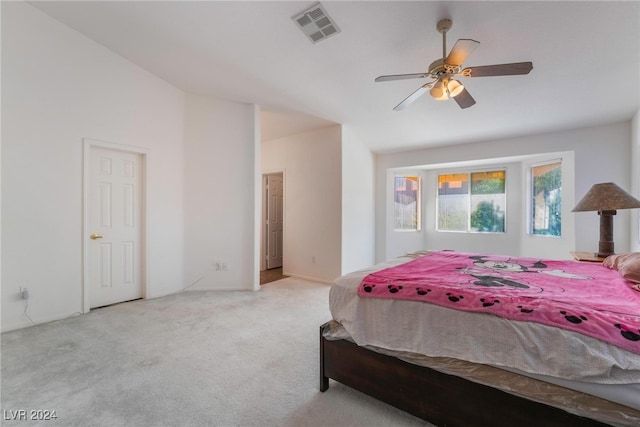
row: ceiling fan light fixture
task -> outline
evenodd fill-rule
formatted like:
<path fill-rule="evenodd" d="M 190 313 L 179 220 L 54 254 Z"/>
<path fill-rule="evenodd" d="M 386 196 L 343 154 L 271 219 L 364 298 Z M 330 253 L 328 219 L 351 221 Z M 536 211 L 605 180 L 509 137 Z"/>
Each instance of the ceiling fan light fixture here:
<path fill-rule="evenodd" d="M 430 87 L 430 95 L 436 100 L 447 100 L 452 97 L 460 108 L 464 109 L 474 106 L 476 102 L 460 81 L 453 79 L 453 77 L 476 77 L 521 75 L 528 74 L 533 68 L 532 62 L 507 63 L 473 67 L 462 68 L 463 64 L 469 55 L 477 48 L 480 43 L 472 39 L 458 39 L 448 55 L 446 48 L 446 34 L 453 22 L 449 19 L 443 19 L 437 22 L 436 30 L 442 34 L 443 48 L 443 57 L 432 62 L 426 72 L 407 74 L 385 75 L 375 78 L 375 82 L 422 78 L 432 78 L 432 81 L 420 87 L 396 106 L 392 110 L 397 111 L 404 109 L 422 95 Z"/>
<path fill-rule="evenodd" d="M 445 91 L 441 82 L 438 82 L 437 84 L 432 87 L 430 91 L 430 95 L 436 100 L 437 100 L 441 101 L 449 99 Z"/>
<path fill-rule="evenodd" d="M 447 90 L 449 93 L 450 97 L 455 97 L 461 93 L 464 89 L 464 85 L 460 82 L 458 80 L 452 79 L 447 83 Z"/>

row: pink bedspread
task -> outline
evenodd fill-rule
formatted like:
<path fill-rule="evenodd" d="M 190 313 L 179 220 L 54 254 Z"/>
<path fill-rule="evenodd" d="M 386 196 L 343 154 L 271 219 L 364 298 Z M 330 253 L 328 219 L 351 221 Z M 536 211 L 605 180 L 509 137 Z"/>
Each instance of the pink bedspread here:
<path fill-rule="evenodd" d="M 460 310 L 487 313 L 518 321 L 529 321 L 566 329 L 599 339 L 640 355 L 640 292 L 633 290 L 630 282 L 625 281 L 618 272 L 607 268 L 598 263 L 547 260 L 443 251 L 431 253 L 403 264 L 373 273 L 365 277 L 357 290 L 360 297 L 390 298 L 426 302 Z"/>

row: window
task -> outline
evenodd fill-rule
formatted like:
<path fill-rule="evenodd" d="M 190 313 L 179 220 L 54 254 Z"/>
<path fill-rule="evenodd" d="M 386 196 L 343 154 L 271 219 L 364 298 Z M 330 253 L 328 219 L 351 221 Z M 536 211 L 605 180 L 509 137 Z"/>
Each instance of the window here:
<path fill-rule="evenodd" d="M 448 174 L 438 175 L 438 192 L 437 231 L 488 232 L 501 233 L 505 231 L 505 216 L 506 196 L 505 192 L 506 174 L 504 170 L 494 171 Z"/>
<path fill-rule="evenodd" d="M 562 206 L 561 161 L 530 167 L 531 196 L 530 229 L 530 234 L 536 235 L 555 236 L 561 236 L 561 204 Z"/>
<path fill-rule="evenodd" d="M 468 231 L 468 212 L 469 198 L 468 173 L 462 174 L 438 175 L 438 197 L 437 201 L 438 205 L 438 225 L 437 230 L 460 231 Z"/>
<path fill-rule="evenodd" d="M 394 176 L 394 230 L 399 231 L 416 231 L 420 230 L 420 180 L 418 176 Z"/>

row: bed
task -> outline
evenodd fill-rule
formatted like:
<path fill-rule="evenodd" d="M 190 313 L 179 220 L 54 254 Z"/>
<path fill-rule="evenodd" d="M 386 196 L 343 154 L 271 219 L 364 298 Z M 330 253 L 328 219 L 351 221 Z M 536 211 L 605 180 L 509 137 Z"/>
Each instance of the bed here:
<path fill-rule="evenodd" d="M 394 276 L 394 267 L 410 265 L 420 258 L 423 263 L 437 264 L 433 253 L 416 253 L 349 274 L 336 280 L 330 291 L 330 307 L 333 320 L 320 327 L 320 391 L 326 391 L 333 379 L 437 425 L 467 426 L 476 425 L 605 425 L 640 426 L 640 353 L 633 327 L 640 321 L 640 293 L 617 271 L 600 264 L 572 262 L 556 269 L 547 261 L 439 251 L 468 259 L 467 264 L 454 268 L 467 287 L 476 288 L 482 293 L 485 307 L 480 310 L 465 311 L 447 305 L 454 299 L 471 295 L 454 283 L 448 283 L 447 303 L 441 304 L 399 297 L 385 298 L 367 295 L 365 288 L 376 284 L 387 293 L 404 285 L 404 289 L 428 291 L 424 299 L 434 296 L 439 290 L 427 286 L 430 279 L 411 285 L 406 276 Z M 526 311 L 520 300 L 500 294 L 501 288 L 523 293 L 528 304 L 535 304 L 537 289 L 552 290 L 546 284 L 551 276 L 584 280 L 579 284 L 594 289 L 601 285 L 625 295 L 624 309 L 614 309 L 623 313 L 626 323 L 615 320 L 610 342 L 602 341 L 597 332 L 585 335 L 580 328 L 595 324 L 595 312 L 583 311 L 570 311 L 564 305 L 562 317 L 574 326 L 568 330 L 553 325 L 504 317 L 481 311 L 511 302 Z"/>

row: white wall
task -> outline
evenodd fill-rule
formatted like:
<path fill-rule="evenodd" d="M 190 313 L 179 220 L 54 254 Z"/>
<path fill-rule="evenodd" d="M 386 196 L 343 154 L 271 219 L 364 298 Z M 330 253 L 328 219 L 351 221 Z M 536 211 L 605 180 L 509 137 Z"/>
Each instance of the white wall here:
<path fill-rule="evenodd" d="M 185 282 L 190 290 L 217 289 L 254 289 L 259 286 L 257 269 L 254 258 L 255 218 L 255 181 L 256 171 L 254 158 L 256 149 L 255 132 L 256 113 L 254 106 L 188 94 L 186 98 L 184 144 L 185 175 L 184 173 Z M 218 270 L 214 267 L 217 262 L 226 268 Z"/>
<path fill-rule="evenodd" d="M 632 123 L 632 131 L 631 154 L 630 158 L 631 164 L 631 175 L 630 194 L 639 199 L 640 199 L 640 109 L 633 118 Z M 630 236 L 631 244 L 631 250 L 635 252 L 640 252 L 640 209 L 635 209 L 630 212 L 631 220 Z"/>
<path fill-rule="evenodd" d="M 341 193 L 342 187 L 341 126 L 332 126 L 262 143 L 262 173 L 284 172 L 284 229 L 283 272 L 289 275 L 304 277 L 326 282 L 330 282 L 341 275 L 341 234 L 342 220 Z"/>
<path fill-rule="evenodd" d="M 570 210 L 594 183 L 613 181 L 628 190 L 631 183 L 631 165 L 629 161 L 631 149 L 631 121 L 608 125 L 494 141 L 419 150 L 376 156 L 376 261 L 380 261 L 414 249 L 414 241 L 406 245 L 398 242 L 407 237 L 389 230 L 389 206 L 390 202 L 389 175 L 391 170 L 426 165 L 453 164 L 457 162 L 539 155 L 546 153 L 573 152 L 575 167 L 575 194 L 564 194 L 563 204 Z M 538 239 L 535 251 L 558 257 L 568 257 L 567 249 L 588 251 L 597 250 L 599 222 L 598 215 L 594 212 L 565 215 L 568 221 L 573 221 L 574 226 L 565 230 L 575 242 L 574 248 L 560 246 L 552 239 Z M 614 234 L 617 251 L 622 252 L 630 249 L 629 228 L 629 211 L 619 211 L 615 219 Z M 524 232 L 524 222 L 520 222 L 519 230 L 512 230 L 520 236 L 511 241 L 508 247 L 500 246 L 500 253 L 520 255 L 524 250 L 530 250 L 530 245 Z M 470 250 L 475 247 L 472 240 L 455 238 L 440 237 L 438 244 L 443 248 Z M 493 247 L 501 242 L 492 242 L 488 236 L 485 241 Z M 424 245 L 430 245 L 424 236 Z M 434 208 L 427 206 L 427 210 Z"/>
<path fill-rule="evenodd" d="M 375 244 L 374 237 L 374 156 L 368 148 L 352 134 L 347 126 L 342 126 L 342 265 L 341 272 L 345 274 L 372 265 L 374 261 Z"/>
<path fill-rule="evenodd" d="M 27 314 L 38 323 L 69 316 L 82 310 L 82 246 L 85 239 L 82 232 L 82 140 L 86 138 L 145 148 L 149 153 L 147 280 L 149 298 L 181 289 L 183 282 L 183 162 L 182 141 L 184 96 L 182 92 L 23 2 L 2 2 L 2 247 L 2 331 L 30 325 L 23 313 L 25 306 L 19 298 L 19 286 L 29 287 L 31 295 Z"/>

